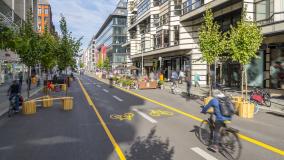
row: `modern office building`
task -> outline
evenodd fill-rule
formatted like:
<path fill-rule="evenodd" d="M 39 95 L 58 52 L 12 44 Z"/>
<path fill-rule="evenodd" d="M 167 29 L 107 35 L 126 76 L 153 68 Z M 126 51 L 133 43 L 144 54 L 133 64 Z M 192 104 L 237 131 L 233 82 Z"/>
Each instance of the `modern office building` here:
<path fill-rule="evenodd" d="M 121 46 L 126 42 L 127 33 L 127 29 L 126 25 L 127 21 L 127 4 L 126 0 L 120 0 L 116 8 L 112 14 L 110 14 L 104 23 L 98 31 L 94 37 L 96 42 L 96 48 L 102 55 L 105 60 L 106 56 L 109 58 L 113 69 L 126 64 L 129 57 L 125 47 Z"/>
<path fill-rule="evenodd" d="M 44 33 L 46 28 L 48 29 L 48 32 L 53 32 L 55 31 L 55 27 L 52 20 L 52 12 L 51 7 L 48 0 L 38 0 L 37 11 L 38 14 L 37 19 L 37 29 L 39 33 Z"/>
<path fill-rule="evenodd" d="M 95 38 L 93 37 L 89 43 L 88 46 L 83 53 L 83 61 L 85 68 L 86 71 L 95 71 L 98 58 L 98 54 L 100 53 L 96 52 L 96 47 Z"/>
<path fill-rule="evenodd" d="M 284 0 L 128 0 L 128 28 L 129 34 L 128 43 L 133 63 L 142 70 L 142 63 L 144 74 L 154 71 L 162 70 L 166 78 L 170 78 L 172 70 L 178 71 L 183 70 L 190 74 L 193 78 L 195 74 L 199 74 L 203 85 L 208 84 L 208 78 L 209 72 L 206 62 L 202 62 L 200 59 L 202 55 L 199 49 L 198 38 L 198 32 L 203 21 L 203 15 L 207 7 L 211 8 L 214 13 L 215 20 L 220 24 L 222 31 L 228 31 L 231 25 L 235 25 L 240 18 L 245 5 L 248 13 L 247 16 L 250 20 L 256 21 L 261 28 L 265 38 L 263 44 L 259 52 L 259 59 L 255 59 L 246 67 L 248 71 L 248 80 L 250 86 L 257 86 L 271 88 L 284 88 L 284 55 L 283 50 L 284 12 Z M 218 62 L 216 66 L 216 72 L 217 82 L 229 86 L 240 86 L 241 67 L 239 63 L 227 61 L 225 62 Z"/>

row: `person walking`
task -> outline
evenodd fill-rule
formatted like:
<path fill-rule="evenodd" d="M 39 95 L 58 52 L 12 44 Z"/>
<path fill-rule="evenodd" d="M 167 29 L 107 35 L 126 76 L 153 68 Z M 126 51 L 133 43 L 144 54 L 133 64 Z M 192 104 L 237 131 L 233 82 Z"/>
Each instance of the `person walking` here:
<path fill-rule="evenodd" d="M 178 80 L 178 75 L 176 71 L 173 71 L 171 75 L 171 80 L 172 78 L 173 85 L 177 85 L 176 81 Z"/>
<path fill-rule="evenodd" d="M 185 77 L 185 73 L 181 70 L 179 73 L 179 78 L 178 76 L 179 82 L 179 84 L 183 84 L 183 80 Z"/>
<path fill-rule="evenodd" d="M 15 107 L 14 105 L 15 112 L 19 112 L 19 108 L 20 94 L 21 91 L 20 86 L 15 79 L 14 81 L 13 79 L 13 83 L 10 86 L 8 90 L 8 94 L 7 94 L 9 97 L 9 101 L 13 101 L 12 100 L 15 96 Z"/>
<path fill-rule="evenodd" d="M 197 73 L 195 73 L 194 78 L 194 83 L 196 88 L 197 86 L 200 87 L 199 80 L 200 82 L 200 75 Z"/>
<path fill-rule="evenodd" d="M 18 75 L 19 77 L 19 84 L 20 88 L 21 88 L 23 80 L 23 72 L 22 71 L 18 73 L 20 74 Z"/>
<path fill-rule="evenodd" d="M 190 92 L 192 84 L 191 79 L 191 77 L 189 73 L 188 73 L 186 77 L 185 76 L 185 80 L 187 85 L 187 92 L 188 96 L 191 96 L 191 92 Z"/>

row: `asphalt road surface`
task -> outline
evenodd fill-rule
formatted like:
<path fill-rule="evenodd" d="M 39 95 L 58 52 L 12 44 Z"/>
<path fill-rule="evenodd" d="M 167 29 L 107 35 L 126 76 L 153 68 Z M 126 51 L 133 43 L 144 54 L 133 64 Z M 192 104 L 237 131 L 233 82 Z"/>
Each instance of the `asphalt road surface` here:
<path fill-rule="evenodd" d="M 208 116 L 199 114 L 198 101 L 192 100 L 179 100 L 181 97 L 174 96 L 168 93 L 157 92 L 159 90 L 136 91 L 134 92 L 149 98 L 148 100 L 142 98 L 115 88 L 111 88 L 106 84 L 93 78 L 86 76 L 82 76 L 80 81 L 73 81 L 69 94 L 74 97 L 74 110 L 67 112 L 62 110 L 60 103 L 56 102 L 54 106 L 48 109 L 38 108 L 38 112 L 34 115 L 27 116 L 21 115 L 17 115 L 11 118 L 4 116 L 0 118 L 0 160 L 60 160 L 64 159 L 73 160 L 116 160 L 125 158 L 129 160 L 224 160 L 227 159 L 219 153 L 210 152 L 196 137 L 195 130 L 200 124 L 194 117 L 206 118 Z M 283 153 L 284 144 L 283 127 L 283 117 L 263 113 L 262 120 L 261 117 L 257 117 L 253 120 L 248 120 L 236 119 L 236 122 L 233 121 L 233 127 L 240 130 L 242 134 L 250 138 L 254 138 L 255 142 L 248 142 L 248 140 L 241 140 L 243 146 L 241 160 L 284 160 Z M 165 107 L 167 105 L 177 107 L 178 111 L 173 110 Z M 195 117 L 185 116 L 183 113 L 187 113 Z M 153 103 L 152 99 L 159 103 Z M 157 113 L 160 110 L 162 114 Z"/>

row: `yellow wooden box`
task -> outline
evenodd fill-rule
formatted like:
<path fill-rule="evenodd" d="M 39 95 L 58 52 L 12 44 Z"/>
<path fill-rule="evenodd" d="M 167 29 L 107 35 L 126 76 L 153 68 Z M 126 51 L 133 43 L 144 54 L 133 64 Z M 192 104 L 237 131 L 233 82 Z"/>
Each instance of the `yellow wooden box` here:
<path fill-rule="evenodd" d="M 254 107 L 255 107 L 253 103 L 245 102 L 239 102 L 239 110 L 238 112 L 240 117 L 245 118 L 253 118 L 254 116 Z"/>
<path fill-rule="evenodd" d="M 204 99 L 204 105 L 207 105 L 210 101 L 210 100 L 214 98 L 210 96 L 205 98 Z M 209 113 L 213 113 L 214 112 L 213 107 L 210 107 L 207 112 Z"/>
<path fill-rule="evenodd" d="M 22 112 L 24 114 L 29 115 L 27 114 L 32 114 L 36 113 L 36 102 L 33 100 L 29 101 L 27 101 L 23 103 Z"/>
<path fill-rule="evenodd" d="M 44 96 L 42 99 L 42 105 L 44 108 L 48 108 L 52 107 L 53 103 L 53 101 L 52 97 L 48 96 Z"/>
<path fill-rule="evenodd" d="M 62 101 L 63 109 L 64 110 L 69 111 L 67 110 L 72 110 L 73 108 L 73 97 L 63 97 Z"/>
<path fill-rule="evenodd" d="M 34 76 L 32 79 L 31 77 L 31 82 L 32 84 L 36 84 L 37 80 L 36 76 L 35 78 Z"/>
<path fill-rule="evenodd" d="M 239 111 L 239 107 L 242 102 L 243 101 L 238 101 L 232 100 L 233 105 L 234 103 L 234 108 L 237 114 Z"/>
<path fill-rule="evenodd" d="M 237 102 L 241 102 L 243 99 L 243 98 L 239 96 L 234 96 L 236 97 L 232 97 L 233 101 Z"/>
<path fill-rule="evenodd" d="M 66 91 L 67 87 L 66 84 L 62 84 L 61 87 L 62 91 Z"/>

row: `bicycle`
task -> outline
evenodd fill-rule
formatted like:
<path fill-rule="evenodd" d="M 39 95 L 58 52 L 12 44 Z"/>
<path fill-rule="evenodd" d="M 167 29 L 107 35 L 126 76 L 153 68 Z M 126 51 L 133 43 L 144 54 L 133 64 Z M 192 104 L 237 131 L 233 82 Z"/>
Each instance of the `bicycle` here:
<path fill-rule="evenodd" d="M 271 107 L 271 97 L 270 93 L 267 90 L 256 88 L 251 92 L 250 96 L 250 100 L 254 102 L 259 104 L 260 105 L 264 105 L 268 107 Z"/>
<path fill-rule="evenodd" d="M 14 115 L 16 113 L 17 113 L 15 106 L 16 106 L 16 98 L 19 98 L 19 103 L 18 101 L 19 105 L 20 106 L 21 106 L 23 101 L 23 100 L 22 96 L 18 95 L 14 96 L 10 99 L 9 100 L 10 103 L 9 104 L 8 117 L 10 117 Z"/>
<path fill-rule="evenodd" d="M 180 89 L 179 89 L 177 84 L 175 83 L 177 82 L 173 82 L 171 86 L 171 92 L 172 94 L 176 94 L 180 93 Z"/>
<path fill-rule="evenodd" d="M 219 152 L 225 156 L 227 158 L 233 160 L 237 160 L 240 158 L 242 147 L 238 134 L 239 131 L 233 128 L 227 126 L 227 123 L 231 123 L 229 121 L 225 122 L 222 128 L 221 126 L 220 133 Z M 213 117 L 213 113 L 209 113 L 210 117 L 209 116 L 208 120 L 203 120 L 200 125 L 199 132 L 199 138 L 202 143 L 207 146 L 211 145 L 211 144 L 213 140 L 213 136 L 214 126 L 215 128 Z"/>

